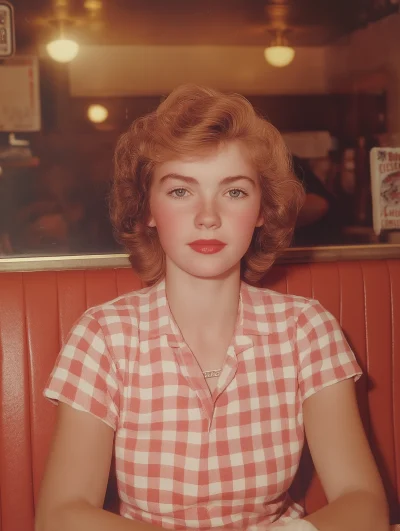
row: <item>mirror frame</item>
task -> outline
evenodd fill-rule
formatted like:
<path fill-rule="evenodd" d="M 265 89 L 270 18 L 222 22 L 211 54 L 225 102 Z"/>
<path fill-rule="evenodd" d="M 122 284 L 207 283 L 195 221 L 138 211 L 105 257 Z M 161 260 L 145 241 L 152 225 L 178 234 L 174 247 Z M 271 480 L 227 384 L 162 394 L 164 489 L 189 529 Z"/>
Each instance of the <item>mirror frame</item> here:
<path fill-rule="evenodd" d="M 89 269 L 122 268 L 131 268 L 127 254 L 99 254 L 97 255 L 79 255 L 34 257 L 30 256 L 20 257 L 0 258 L 0 272 L 14 272 Z M 351 261 L 400 259 L 400 244 L 380 244 L 368 245 L 289 248 L 276 260 L 276 264 L 305 263 Z"/>

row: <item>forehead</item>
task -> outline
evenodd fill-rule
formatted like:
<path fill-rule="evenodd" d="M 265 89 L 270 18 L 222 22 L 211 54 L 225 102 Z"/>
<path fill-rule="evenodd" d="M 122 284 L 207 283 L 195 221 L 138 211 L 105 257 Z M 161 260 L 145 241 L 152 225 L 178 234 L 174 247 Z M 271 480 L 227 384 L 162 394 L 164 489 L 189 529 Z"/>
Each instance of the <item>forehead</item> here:
<path fill-rule="evenodd" d="M 198 156 L 177 158 L 166 161 L 156 166 L 154 173 L 154 180 L 157 181 L 167 174 L 172 173 L 193 177 L 202 177 L 207 176 L 219 178 L 240 174 L 255 178 L 257 177 L 257 171 L 249 156 L 246 148 L 240 142 L 234 142 L 222 145 L 205 154 Z"/>

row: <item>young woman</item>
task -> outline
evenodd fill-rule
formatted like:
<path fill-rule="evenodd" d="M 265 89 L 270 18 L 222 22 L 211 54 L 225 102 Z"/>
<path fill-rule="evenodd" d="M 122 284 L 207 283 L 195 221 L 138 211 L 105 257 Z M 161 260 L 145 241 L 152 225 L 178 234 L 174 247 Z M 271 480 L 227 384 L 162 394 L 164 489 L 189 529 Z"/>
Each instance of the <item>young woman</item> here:
<path fill-rule="evenodd" d="M 86 311 L 70 332 L 44 394 L 58 404 L 58 422 L 38 504 L 37 531 L 144 531 L 197 529 L 255 530 L 386 531 L 388 526 L 386 502 L 381 482 L 363 431 L 355 399 L 354 382 L 362 373 L 335 319 L 318 302 L 254 287 L 289 242 L 304 193 L 291 171 L 290 160 L 281 137 L 271 124 L 257 116 L 247 100 L 236 94 L 228 95 L 196 86 L 184 86 L 174 91 L 153 113 L 137 120 L 120 140 L 116 150 L 112 218 L 119 239 L 129 251 L 132 265 L 148 286 Z M 303 509 L 287 493 L 299 464 L 305 434 L 329 504 L 305 519 Z M 113 450 L 115 454 L 121 516 L 102 510 Z"/>

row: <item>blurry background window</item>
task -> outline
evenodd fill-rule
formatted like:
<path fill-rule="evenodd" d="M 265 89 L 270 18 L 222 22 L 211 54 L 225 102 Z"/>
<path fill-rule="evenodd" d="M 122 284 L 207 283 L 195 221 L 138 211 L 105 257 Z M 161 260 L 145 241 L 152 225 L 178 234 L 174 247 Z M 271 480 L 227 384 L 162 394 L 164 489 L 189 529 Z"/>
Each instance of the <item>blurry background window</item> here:
<path fill-rule="evenodd" d="M 38 0 L 13 2 L 16 25 L 16 52 L 14 57 L 0 59 L 0 256 L 118 253 L 124 251 L 114 240 L 108 216 L 107 197 L 109 193 L 114 146 L 120 134 L 138 117 L 155 109 L 165 96 L 180 83 L 193 82 L 244 94 L 261 114 L 270 120 L 283 134 L 294 157 L 294 171 L 305 186 L 308 198 L 299 218 L 293 245 L 302 246 L 373 243 L 390 241 L 392 232 L 373 233 L 369 157 L 370 148 L 400 145 L 400 63 L 399 2 L 395 0 L 362 0 L 358 2 L 306 0 L 231 0 L 172 0 L 168 1 L 126 0 Z M 285 66 L 274 66 L 267 61 L 267 50 L 278 43 L 293 51 Z M 62 49 L 63 57 L 48 53 L 48 45 L 62 39 L 72 41 L 77 46 Z"/>

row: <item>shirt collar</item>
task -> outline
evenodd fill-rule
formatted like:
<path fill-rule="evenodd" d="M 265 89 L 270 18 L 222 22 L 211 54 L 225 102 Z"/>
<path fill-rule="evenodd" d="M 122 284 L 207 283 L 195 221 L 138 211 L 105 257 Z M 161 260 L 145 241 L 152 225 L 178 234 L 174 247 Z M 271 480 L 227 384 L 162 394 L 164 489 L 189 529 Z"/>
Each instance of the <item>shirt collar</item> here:
<path fill-rule="evenodd" d="M 146 317 L 142 314 L 140 320 L 140 331 L 143 339 L 155 339 L 166 335 L 169 346 L 182 346 L 180 340 L 181 334 L 170 310 L 166 294 L 165 277 L 162 280 L 145 291 L 145 298 L 141 305 L 141 313 L 147 313 Z M 263 294 L 264 290 L 252 286 L 242 281 L 240 288 L 240 293 L 236 334 L 238 340 L 242 336 L 259 336 L 271 333 L 271 327 L 268 320 L 267 307 Z"/>

